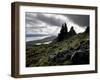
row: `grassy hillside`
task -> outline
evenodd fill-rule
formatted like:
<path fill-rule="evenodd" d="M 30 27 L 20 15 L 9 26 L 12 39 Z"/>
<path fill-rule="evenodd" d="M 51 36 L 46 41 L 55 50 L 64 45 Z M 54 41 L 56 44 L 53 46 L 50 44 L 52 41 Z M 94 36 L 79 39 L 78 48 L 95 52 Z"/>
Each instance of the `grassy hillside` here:
<path fill-rule="evenodd" d="M 82 33 L 72 36 L 69 38 L 67 38 L 61 41 L 57 41 L 57 39 L 53 40 L 53 42 L 49 44 L 34 45 L 32 44 L 28 45 L 30 44 L 26 43 L 26 65 L 27 67 L 42 66 L 50 66 L 63 65 L 84 64 L 89 64 L 89 36 L 88 34 L 84 32 L 85 33 Z M 76 57 L 78 53 L 79 57 L 77 57 L 78 59 L 75 58 L 75 55 Z M 85 59 L 84 57 L 85 55 Z"/>

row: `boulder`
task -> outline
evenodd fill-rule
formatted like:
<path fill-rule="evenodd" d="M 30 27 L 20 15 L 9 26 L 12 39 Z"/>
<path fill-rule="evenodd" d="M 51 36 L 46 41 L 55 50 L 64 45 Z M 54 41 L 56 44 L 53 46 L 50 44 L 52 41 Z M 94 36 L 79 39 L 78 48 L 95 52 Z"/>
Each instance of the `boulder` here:
<path fill-rule="evenodd" d="M 89 64 L 89 50 L 88 49 L 84 51 L 80 50 L 77 51 L 73 53 L 73 55 L 71 57 L 72 62 L 73 60 L 73 64 Z"/>

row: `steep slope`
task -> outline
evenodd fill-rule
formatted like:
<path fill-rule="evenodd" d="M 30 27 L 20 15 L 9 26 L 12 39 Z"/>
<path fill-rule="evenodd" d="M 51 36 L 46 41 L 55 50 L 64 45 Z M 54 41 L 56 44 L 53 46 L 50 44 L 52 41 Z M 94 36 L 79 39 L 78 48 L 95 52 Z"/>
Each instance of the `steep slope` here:
<path fill-rule="evenodd" d="M 49 66 L 64 65 L 69 65 L 84 64 L 89 64 L 89 37 L 87 29 L 86 30 L 84 33 L 76 34 L 76 33 L 72 27 L 71 30 L 68 32 L 66 32 L 67 30 L 67 28 L 65 32 L 63 29 L 62 28 L 57 38 L 52 41 L 53 42 L 49 44 L 35 45 L 30 46 L 32 47 L 27 46 L 26 49 L 26 65 L 27 67 L 42 66 Z M 67 35 L 69 34 L 72 36 Z M 66 33 L 66 35 L 64 34 Z M 64 26 L 63 27 L 64 29 Z"/>

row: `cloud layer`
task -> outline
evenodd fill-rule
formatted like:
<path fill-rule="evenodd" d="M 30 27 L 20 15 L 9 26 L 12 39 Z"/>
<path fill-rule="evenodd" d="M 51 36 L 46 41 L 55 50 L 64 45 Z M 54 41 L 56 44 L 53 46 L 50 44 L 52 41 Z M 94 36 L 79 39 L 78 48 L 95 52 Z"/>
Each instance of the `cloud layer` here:
<path fill-rule="evenodd" d="M 68 27 L 68 30 L 70 30 L 71 26 L 73 26 L 76 32 L 79 33 L 84 31 L 87 25 L 88 27 L 89 25 L 89 16 L 87 15 L 77 15 L 63 14 L 53 14 L 41 13 L 27 12 L 25 14 L 25 21 L 26 27 L 25 25 L 26 29 L 26 35 L 29 34 L 38 34 L 53 35 L 57 35 L 59 32 L 61 28 L 62 24 L 66 22 Z"/>

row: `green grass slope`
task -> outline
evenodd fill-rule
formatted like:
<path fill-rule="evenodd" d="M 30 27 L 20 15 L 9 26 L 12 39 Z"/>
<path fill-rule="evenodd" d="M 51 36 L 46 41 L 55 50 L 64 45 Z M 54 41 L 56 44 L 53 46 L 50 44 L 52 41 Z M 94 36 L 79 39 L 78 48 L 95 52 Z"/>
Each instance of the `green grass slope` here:
<path fill-rule="evenodd" d="M 67 38 L 62 41 L 58 42 L 57 42 L 56 38 L 55 41 L 54 39 L 52 43 L 48 44 L 35 45 L 31 44 L 29 46 L 27 42 L 26 45 L 26 67 L 30 67 L 41 66 L 50 66 L 65 65 L 73 65 L 74 63 L 71 59 L 72 56 L 76 49 L 81 45 L 81 41 L 82 43 L 82 45 L 88 45 L 86 44 L 89 40 L 89 36 L 88 34 L 84 32 L 85 33 L 81 33 L 73 36 L 67 39 Z M 72 51 L 73 49 L 74 51 Z"/>

